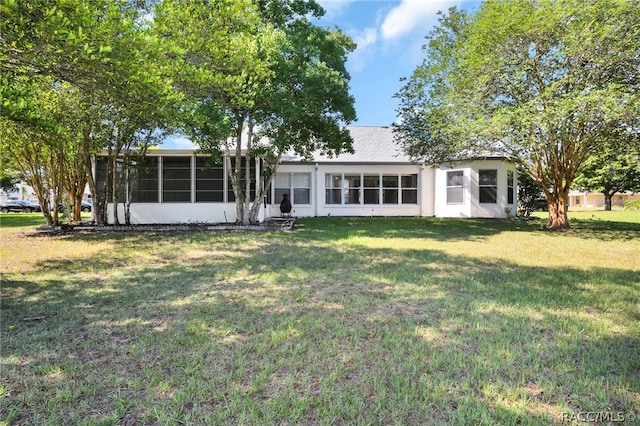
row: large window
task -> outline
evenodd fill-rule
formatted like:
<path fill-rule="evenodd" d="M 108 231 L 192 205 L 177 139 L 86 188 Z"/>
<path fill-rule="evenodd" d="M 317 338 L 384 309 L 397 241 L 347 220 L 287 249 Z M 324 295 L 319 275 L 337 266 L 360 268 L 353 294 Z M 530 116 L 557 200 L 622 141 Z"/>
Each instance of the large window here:
<path fill-rule="evenodd" d="M 418 200 L 417 199 L 418 190 L 417 192 L 417 177 L 416 173 L 411 175 L 401 175 L 401 182 L 402 198 L 401 202 L 404 204 L 417 204 Z"/>
<path fill-rule="evenodd" d="M 279 204 L 283 198 L 283 194 L 288 194 L 292 204 L 302 205 L 311 203 L 311 175 L 308 173 L 278 173 L 274 179 L 274 197 L 273 204 Z"/>
<path fill-rule="evenodd" d="M 464 194 L 463 190 L 464 174 L 462 170 L 455 170 L 453 171 L 448 171 L 446 176 L 447 192 L 447 204 L 462 204 L 464 201 Z"/>
<path fill-rule="evenodd" d="M 479 203 L 497 203 L 497 170 L 479 170 Z"/>
<path fill-rule="evenodd" d="M 383 204 L 398 204 L 398 175 L 382 175 L 382 181 L 383 187 L 382 192 Z"/>
<path fill-rule="evenodd" d="M 342 186 L 342 174 L 325 174 L 325 181 L 326 195 L 325 200 L 326 204 L 342 204 L 341 190 Z"/>
<path fill-rule="evenodd" d="M 162 197 L 163 202 L 191 202 L 191 157 L 164 157 L 162 163 L 162 174 L 163 172 L 162 182 L 163 186 Z"/>
<path fill-rule="evenodd" d="M 363 179 L 364 187 L 364 204 L 380 204 L 380 175 L 364 175 Z"/>
<path fill-rule="evenodd" d="M 133 187 L 131 193 L 132 199 L 131 201 L 135 203 L 156 203 L 159 201 L 158 194 L 158 157 L 146 157 L 141 161 L 133 165 L 131 173 L 133 178 L 130 183 Z"/>
<path fill-rule="evenodd" d="M 344 175 L 343 186 L 344 204 L 360 204 L 360 193 L 361 175 Z"/>
<path fill-rule="evenodd" d="M 325 174 L 325 198 L 326 204 L 417 204 L 417 174 L 403 175 L 361 174 Z"/>
<path fill-rule="evenodd" d="M 508 171 L 507 172 L 507 203 L 509 204 L 513 204 L 514 202 L 514 193 L 515 195 L 514 188 L 514 171 L 510 170 Z"/>
<path fill-rule="evenodd" d="M 214 164 L 210 158 L 206 157 L 196 157 L 196 202 L 224 202 L 224 184 L 225 178 L 223 165 L 219 164 Z"/>

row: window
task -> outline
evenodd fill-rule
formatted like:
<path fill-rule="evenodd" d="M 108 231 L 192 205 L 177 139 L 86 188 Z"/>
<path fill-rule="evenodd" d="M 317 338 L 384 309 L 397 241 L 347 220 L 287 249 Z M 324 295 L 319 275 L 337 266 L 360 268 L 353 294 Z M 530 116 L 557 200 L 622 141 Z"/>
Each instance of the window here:
<path fill-rule="evenodd" d="M 131 192 L 132 198 L 131 202 L 138 203 L 156 203 L 159 201 L 158 194 L 158 157 L 146 157 L 140 162 L 132 165 L 131 175 L 132 179 L 130 183 L 133 187 Z"/>
<path fill-rule="evenodd" d="M 514 202 L 514 173 L 512 170 L 508 170 L 510 171 L 507 171 L 507 203 L 509 204 L 513 204 Z"/>
<path fill-rule="evenodd" d="M 293 193 L 292 204 L 311 204 L 311 175 L 308 173 L 292 173 L 292 183 Z"/>
<path fill-rule="evenodd" d="M 163 202 L 191 202 L 191 157 L 163 157 L 162 165 L 163 175 L 162 182 L 163 186 L 162 197 Z"/>
<path fill-rule="evenodd" d="M 380 175 L 366 175 L 363 177 L 364 187 L 364 204 L 380 204 Z"/>
<path fill-rule="evenodd" d="M 196 202 L 224 202 L 224 168 L 222 164 L 214 164 L 211 158 L 207 157 L 196 157 Z"/>
<path fill-rule="evenodd" d="M 283 194 L 289 194 L 290 200 L 292 204 L 311 204 L 311 175 L 308 173 L 278 173 L 274 179 L 274 197 L 273 204 L 279 204 L 283 198 Z"/>
<path fill-rule="evenodd" d="M 345 175 L 344 177 L 343 184 L 344 204 L 360 204 L 360 189 L 361 175 Z"/>
<path fill-rule="evenodd" d="M 447 186 L 447 204 L 461 204 L 464 202 L 463 183 L 463 179 L 464 175 L 462 170 L 458 170 L 456 171 L 448 171 L 446 180 Z"/>
<path fill-rule="evenodd" d="M 325 200 L 326 204 L 342 204 L 341 196 L 342 178 L 342 174 L 326 174 L 325 177 Z"/>
<path fill-rule="evenodd" d="M 279 204 L 282 202 L 284 194 L 288 194 L 291 201 L 291 174 L 287 173 L 277 173 L 274 179 L 274 197 L 273 204 Z"/>
<path fill-rule="evenodd" d="M 417 204 L 417 174 L 405 175 L 396 175 L 350 174 L 346 175 L 338 174 L 326 174 L 325 179 L 326 194 L 325 198 L 326 204 L 363 204 L 367 205 L 376 204 Z"/>
<path fill-rule="evenodd" d="M 390 175 L 383 175 L 382 178 L 382 184 L 383 188 L 382 191 L 382 196 L 383 204 L 398 204 L 398 176 Z"/>
<path fill-rule="evenodd" d="M 479 203 L 497 203 L 497 170 L 479 170 Z"/>
<path fill-rule="evenodd" d="M 410 175 L 401 175 L 402 203 L 405 204 L 417 204 L 417 174 Z"/>

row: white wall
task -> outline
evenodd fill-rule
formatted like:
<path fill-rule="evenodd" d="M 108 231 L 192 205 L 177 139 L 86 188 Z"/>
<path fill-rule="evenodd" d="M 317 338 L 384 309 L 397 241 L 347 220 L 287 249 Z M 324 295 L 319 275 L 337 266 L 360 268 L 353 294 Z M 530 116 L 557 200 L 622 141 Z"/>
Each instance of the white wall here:
<path fill-rule="evenodd" d="M 291 215 L 297 217 L 334 216 L 433 216 L 433 192 L 434 170 L 417 165 L 384 165 L 332 164 L 283 164 L 278 169 L 278 173 L 311 173 L 311 195 L 312 203 L 308 205 L 293 204 Z M 325 180 L 325 175 L 338 173 L 353 174 L 394 174 L 399 175 L 418 174 L 418 204 L 353 204 L 349 205 L 327 204 L 325 196 L 326 191 Z M 277 217 L 281 215 L 279 208 L 280 200 L 271 195 L 272 203 L 267 207 L 266 216 Z"/>
<path fill-rule="evenodd" d="M 131 219 L 131 224 L 158 224 L 181 223 L 218 223 L 235 222 L 236 218 L 236 214 L 235 203 L 132 203 L 130 207 Z M 114 223 L 113 209 L 113 205 L 109 203 L 108 210 L 108 223 Z M 124 224 L 124 205 L 119 203 L 119 223 Z M 260 208 L 259 221 L 264 220 L 264 208 Z"/>
<path fill-rule="evenodd" d="M 517 212 L 517 175 L 514 164 L 500 160 L 475 160 L 453 163 L 449 165 L 442 165 L 437 168 L 435 175 L 436 194 L 435 199 L 435 216 L 440 217 L 477 217 L 498 218 L 506 216 L 505 208 L 510 209 L 509 216 L 514 216 Z M 497 170 L 497 203 L 479 203 L 479 189 L 478 178 L 479 170 L 492 169 Z M 464 196 L 462 204 L 447 204 L 447 194 L 446 177 L 447 171 L 458 170 L 463 171 L 463 184 Z M 507 170 L 514 171 L 514 202 L 509 205 L 507 197 Z"/>

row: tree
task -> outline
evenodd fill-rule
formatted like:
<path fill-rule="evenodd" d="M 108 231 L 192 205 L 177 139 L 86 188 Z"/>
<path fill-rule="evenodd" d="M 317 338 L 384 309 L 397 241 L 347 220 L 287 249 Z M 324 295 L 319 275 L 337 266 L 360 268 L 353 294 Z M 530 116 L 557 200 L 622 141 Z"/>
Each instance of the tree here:
<path fill-rule="evenodd" d="M 605 210 L 611 210 L 612 205 L 611 200 L 615 193 L 626 191 L 640 192 L 640 165 L 637 160 L 638 156 L 619 151 L 612 146 L 590 157 L 585 161 L 584 165 L 575 181 L 575 187 L 592 192 L 601 192 L 605 198 Z"/>
<path fill-rule="evenodd" d="M 397 95 L 400 99 L 400 139 L 414 157 L 432 159 L 452 158 L 464 151 L 498 150 L 510 157 L 541 186 L 549 207 L 548 228 L 561 229 L 569 226 L 567 217 L 568 193 L 581 167 L 588 158 L 613 141 L 638 140 L 640 100 L 640 57 L 638 53 L 640 34 L 640 10 L 635 3 L 611 0 L 550 2 L 521 1 L 486 1 L 472 17 L 454 9 L 440 19 L 440 26 L 429 35 L 425 50 L 427 58 Z"/>
<path fill-rule="evenodd" d="M 542 196 L 542 189 L 539 184 L 535 181 L 527 174 L 519 170 L 517 182 L 518 184 L 518 213 L 525 217 L 529 217 L 534 210 L 539 207 L 538 201 Z"/>
<path fill-rule="evenodd" d="M 342 126 L 355 119 L 354 101 L 348 91 L 348 74 L 344 65 L 347 53 L 355 47 L 349 38 L 337 30 L 327 30 L 311 25 L 306 14 L 319 14 L 323 11 L 315 1 L 308 1 L 248 0 L 243 2 L 220 2 L 194 1 L 188 2 L 163 1 L 156 10 L 154 24 L 160 34 L 167 34 L 181 66 L 175 82 L 193 102 L 185 130 L 200 146 L 202 151 L 215 155 L 225 154 L 236 203 L 237 221 L 244 223 L 255 223 L 265 193 L 276 171 L 280 156 L 289 150 L 306 156 L 316 148 L 332 154 L 351 149 L 351 138 Z M 251 194 L 254 177 L 249 166 L 256 158 L 262 165 L 261 181 Z"/>
<path fill-rule="evenodd" d="M 87 182 L 93 194 L 99 193 L 92 175 L 92 156 L 104 148 L 112 157 L 109 162 L 115 171 L 119 156 L 128 161 L 133 151 L 146 148 L 174 118 L 172 107 L 180 102 L 172 91 L 171 82 L 166 80 L 161 72 L 166 65 L 159 61 L 159 38 L 152 33 L 145 19 L 146 11 L 138 8 L 138 2 L 117 2 L 102 0 L 92 2 L 27 0 L 19 3 L 9 0 L 0 6 L 0 88 L 3 106 L 0 116 L 6 120 L 0 130 L 21 128 L 32 140 L 22 145 L 12 145 L 12 154 L 20 158 L 43 158 L 37 144 L 43 145 L 49 154 L 58 153 L 61 160 L 41 163 L 38 170 L 55 179 L 52 189 L 58 195 L 63 190 L 73 199 L 75 219 L 79 219 L 81 197 Z M 96 214 L 100 223 L 106 221 L 107 191 L 103 191 L 104 197 L 97 197 Z M 117 193 L 112 191 L 112 204 L 116 213 L 118 204 Z M 125 221 L 129 220 L 128 203 L 125 207 Z M 51 222 L 57 223 L 57 209 Z M 30 169 L 26 169 L 32 177 L 37 175 Z M 110 181 L 108 185 L 112 188 L 118 183 Z"/>

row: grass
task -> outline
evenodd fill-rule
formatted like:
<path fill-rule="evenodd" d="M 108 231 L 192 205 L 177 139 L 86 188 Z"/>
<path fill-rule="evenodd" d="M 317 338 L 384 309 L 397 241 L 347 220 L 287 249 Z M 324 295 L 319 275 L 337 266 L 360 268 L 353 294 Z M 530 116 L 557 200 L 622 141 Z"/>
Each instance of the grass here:
<path fill-rule="evenodd" d="M 573 221 L 573 231 L 558 233 L 540 231 L 541 220 L 525 222 L 399 218 L 325 218 L 300 220 L 295 232 L 91 233 L 36 235 L 29 215 L 15 215 L 25 226 L 4 227 L 9 215 L 2 215 L 2 272 L 0 423 L 31 425 L 84 424 L 462 424 L 531 425 L 560 424 L 580 412 L 621 412 L 630 419 L 640 411 L 640 215 L 620 216 L 601 213 Z"/>

